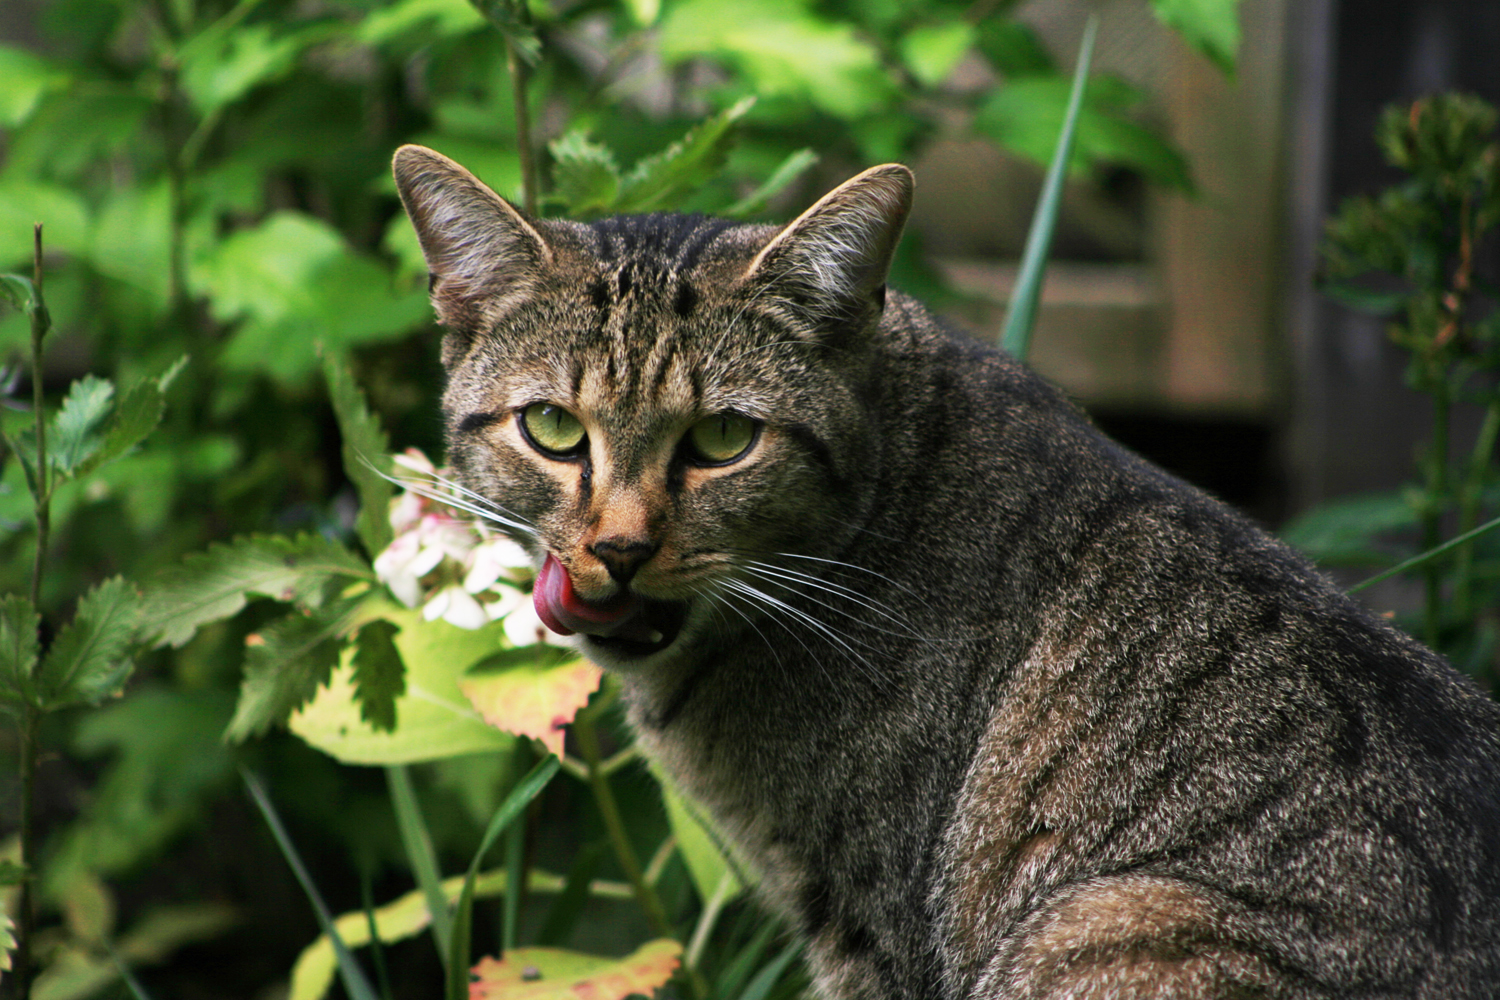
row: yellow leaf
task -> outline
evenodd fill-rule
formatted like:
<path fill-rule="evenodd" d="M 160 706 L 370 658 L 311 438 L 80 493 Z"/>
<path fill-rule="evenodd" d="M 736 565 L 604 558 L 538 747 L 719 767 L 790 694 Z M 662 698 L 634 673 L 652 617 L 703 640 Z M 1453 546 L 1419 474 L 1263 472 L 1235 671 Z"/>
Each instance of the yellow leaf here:
<path fill-rule="evenodd" d="M 650 995 L 667 982 L 679 964 L 681 946 L 676 940 L 660 939 L 648 943 L 626 958 L 616 960 L 549 948 L 512 949 L 500 960 L 485 958 L 470 971 L 475 978 L 470 988 L 470 1000 L 620 1000 L 632 994 Z"/>
<path fill-rule="evenodd" d="M 573 660 L 554 666 L 521 663 L 501 670 L 471 673 L 459 679 L 459 688 L 488 724 L 499 729 L 539 740 L 554 754 L 561 756 L 565 728 L 599 685 L 602 675 L 599 668 L 583 660 Z"/>

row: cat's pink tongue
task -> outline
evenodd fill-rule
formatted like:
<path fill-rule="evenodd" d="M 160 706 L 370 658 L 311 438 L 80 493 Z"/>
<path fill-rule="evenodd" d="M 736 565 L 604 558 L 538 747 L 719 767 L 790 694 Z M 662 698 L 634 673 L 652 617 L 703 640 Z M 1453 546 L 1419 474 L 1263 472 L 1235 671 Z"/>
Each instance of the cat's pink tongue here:
<path fill-rule="evenodd" d="M 641 616 L 645 602 L 637 595 L 624 591 L 603 602 L 587 602 L 575 593 L 569 574 L 556 558 L 549 553 L 537 577 L 533 595 L 535 608 L 541 620 L 550 630 L 561 635 L 583 633 L 598 636 L 615 636 L 649 642 L 659 638 Z"/>

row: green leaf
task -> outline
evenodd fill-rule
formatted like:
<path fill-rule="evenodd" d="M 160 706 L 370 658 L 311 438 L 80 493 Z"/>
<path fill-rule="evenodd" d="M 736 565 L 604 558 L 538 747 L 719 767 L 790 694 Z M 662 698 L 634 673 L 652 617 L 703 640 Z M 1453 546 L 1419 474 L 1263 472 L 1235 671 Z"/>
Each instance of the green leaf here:
<path fill-rule="evenodd" d="M 99 450 L 103 442 L 97 430 L 111 411 L 115 390 L 110 381 L 88 375 L 74 382 L 59 411 L 52 420 L 47 439 L 49 463 L 70 478 L 81 464 Z"/>
<path fill-rule="evenodd" d="M 726 110 L 699 123 L 680 140 L 658 153 L 640 160 L 623 180 L 615 211 L 638 212 L 654 210 L 680 193 L 698 188 L 711 179 L 722 169 L 733 140 L 736 123 L 754 106 L 755 98 L 748 96 Z"/>
<path fill-rule="evenodd" d="M 184 46 L 180 55 L 182 70 L 179 78 L 183 89 L 201 116 L 208 115 L 233 103 L 256 87 L 283 77 L 292 70 L 300 53 L 310 45 L 328 38 L 336 29 L 332 24 L 311 24 L 277 36 L 272 24 L 263 22 L 246 26 L 238 25 L 224 31 L 217 23 Z"/>
<path fill-rule="evenodd" d="M 335 600 L 321 607 L 291 613 L 248 637 L 245 671 L 236 711 L 224 736 L 232 742 L 239 742 L 251 736 L 263 734 L 270 726 L 283 721 L 314 696 L 320 685 L 325 684 L 340 658 L 344 641 L 357 623 L 365 596 Z"/>
<path fill-rule="evenodd" d="M 112 193 L 99 211 L 88 248 L 88 258 L 99 271 L 140 291 L 153 316 L 162 316 L 170 306 L 171 270 L 171 190 L 166 180 L 154 184 L 124 187 Z"/>
<path fill-rule="evenodd" d="M 1192 184 L 1185 158 L 1171 144 L 1129 118 L 1126 113 L 1140 95 L 1121 80 L 1101 76 L 1091 81 L 1078 119 L 1074 173 L 1098 162 L 1123 164 L 1140 170 L 1149 180 L 1183 191 L 1192 191 Z M 1009 151 L 1043 165 L 1049 163 L 1066 116 L 1070 86 L 1068 78 L 1033 76 L 1014 81 L 998 89 L 985 100 L 975 117 L 975 129 Z"/>
<path fill-rule="evenodd" d="M 981 52 L 1009 82 L 1028 76 L 1055 76 L 1058 72 L 1057 64 L 1032 27 L 1021 22 L 993 15 L 979 25 L 976 43 Z"/>
<path fill-rule="evenodd" d="M 356 39 L 362 43 L 379 46 L 396 39 L 407 39 L 417 34 L 419 28 L 424 28 L 441 37 L 449 37 L 472 32 L 486 25 L 485 17 L 466 0 L 403 0 L 373 13 L 362 22 L 356 32 Z"/>
<path fill-rule="evenodd" d="M 39 303 L 35 293 L 35 288 L 30 280 L 20 275 L 12 274 L 0 274 L 0 291 L 13 308 L 31 317 Z"/>
<path fill-rule="evenodd" d="M 29 600 L 21 595 L 12 594 L 0 599 L 0 701 L 12 703 L 34 703 L 36 699 L 34 676 L 39 650 L 38 630 L 40 617 Z"/>
<path fill-rule="evenodd" d="M 661 57 L 670 64 L 714 55 L 743 71 L 753 92 L 766 98 L 787 97 L 807 103 L 825 113 L 848 121 L 878 110 L 896 92 L 873 46 L 858 36 L 852 24 L 823 20 L 798 0 L 689 0 L 672 6 L 660 28 Z"/>
<path fill-rule="evenodd" d="M 27 51 L 10 46 L 0 46 L 0 127 L 13 128 L 25 121 L 47 93 L 67 86 L 70 80 L 69 75 L 45 60 Z"/>
<path fill-rule="evenodd" d="M 116 408 L 110 425 L 98 449 L 78 466 L 75 475 L 82 477 L 122 457 L 143 440 L 156 428 L 165 412 L 165 390 L 186 365 L 187 359 L 185 355 L 161 375 L 142 379 L 129 390 Z"/>
<path fill-rule="evenodd" d="M 360 507 L 355 524 L 356 531 L 372 559 L 390 546 L 394 534 L 390 520 L 390 503 L 395 487 L 384 474 L 389 472 L 390 464 L 388 438 L 378 419 L 371 413 L 346 361 L 331 354 L 324 354 L 324 370 L 332 405 L 340 428 L 344 469 L 359 494 Z"/>
<path fill-rule="evenodd" d="M 1296 517 L 1281 530 L 1281 537 L 1319 563 L 1384 563 L 1390 556 L 1377 542 L 1377 535 L 1414 527 L 1419 523 L 1419 514 L 1416 506 L 1403 490 L 1343 497 L 1320 505 Z"/>
<path fill-rule="evenodd" d="M 669 822 L 683 860 L 702 901 L 707 901 L 714 895 L 723 880 L 729 878 L 731 886 L 727 899 L 739 894 L 744 888 L 728 853 L 728 842 L 721 832 L 714 828 L 702 809 L 687 799 L 661 768 L 653 765 L 651 769 L 658 782 Z"/>
<path fill-rule="evenodd" d="M 80 196 L 68 188 L 16 178 L 0 179 L 0 266 L 30 265 L 33 257 L 33 226 L 39 222 L 44 223 L 46 248 L 73 253 L 85 252 L 89 245 L 89 224 L 88 209 Z"/>
<path fill-rule="evenodd" d="M 756 214 L 764 210 L 772 199 L 818 161 L 818 155 L 811 150 L 804 148 L 791 153 L 775 168 L 770 177 L 750 194 L 724 210 L 722 214 L 734 218 L 740 218 Z"/>
<path fill-rule="evenodd" d="M 566 214 L 581 217 L 606 213 L 614 206 L 619 193 L 621 178 L 613 154 L 607 147 L 589 140 L 585 131 L 574 129 L 548 145 L 554 160 L 553 176 L 554 190 L 550 196 L 560 201 Z"/>
<path fill-rule="evenodd" d="M 400 630 L 392 638 L 405 666 L 405 691 L 396 701 L 397 728 L 389 733 L 377 730 L 360 714 L 353 676 L 352 649 L 346 649 L 341 664 L 325 687 L 319 688 L 313 700 L 292 715 L 290 730 L 314 747 L 345 763 L 368 765 L 415 763 L 469 753 L 508 751 L 516 742 L 513 736 L 487 725 L 459 688 L 459 679 L 470 665 L 492 653 L 505 642 L 503 621 L 477 630 L 462 629 L 442 620 L 424 621 L 419 610 L 373 601 L 369 614 L 394 623 Z"/>
<path fill-rule="evenodd" d="M 1351 281 L 1326 281 L 1318 284 L 1318 291 L 1339 304 L 1358 311 L 1379 316 L 1386 316 L 1397 312 L 1412 295 L 1411 290 L 1385 290 L 1366 287 Z"/>
<path fill-rule="evenodd" d="M 106 698 L 118 695 L 134 666 L 128 656 L 136 637 L 140 599 L 133 587 L 122 578 L 116 577 L 102 583 L 81 599 L 72 621 L 60 631 L 47 652 L 38 675 L 39 694 L 47 708 L 59 708 L 78 703 L 97 704 Z"/>
<path fill-rule="evenodd" d="M 924 86 L 935 87 L 946 79 L 976 40 L 976 29 L 966 21 L 956 20 L 938 24 L 916 27 L 907 32 L 900 40 L 899 47 L 902 60 L 913 76 Z"/>
<path fill-rule="evenodd" d="M 501 959 L 485 958 L 474 967 L 472 987 L 462 995 L 470 1000 L 498 1000 L 509 997 L 523 997 L 527 1000 L 570 1000 L 574 997 L 584 996 L 607 1000 L 622 1000 L 631 994 L 654 995 L 671 977 L 679 965 L 682 946 L 675 940 L 664 938 L 648 942 L 626 957 L 619 959 L 606 958 L 557 949 L 532 947 L 509 950 Z"/>
<path fill-rule="evenodd" d="M 362 626 L 357 633 L 353 665 L 353 676 L 356 694 L 360 707 L 360 717 L 376 730 L 394 732 L 398 718 L 396 704 L 398 698 L 405 693 L 405 666 L 393 639 L 399 631 L 399 627 L 386 619 L 377 619 Z"/>
<path fill-rule="evenodd" d="M 1150 0 L 1158 19 L 1181 34 L 1187 43 L 1210 59 L 1227 75 L 1234 75 L 1241 34 L 1237 14 L 1239 0 Z"/>
<path fill-rule="evenodd" d="M 296 536 L 250 536 L 210 546 L 207 552 L 189 555 L 180 567 L 165 573 L 148 586 L 142 612 L 142 639 L 157 645 L 181 646 L 204 624 L 232 616 L 244 607 L 248 595 L 262 595 L 285 601 L 315 603 L 328 581 L 341 578 L 373 580 L 369 565 L 340 544 L 318 535 L 305 534 Z"/>

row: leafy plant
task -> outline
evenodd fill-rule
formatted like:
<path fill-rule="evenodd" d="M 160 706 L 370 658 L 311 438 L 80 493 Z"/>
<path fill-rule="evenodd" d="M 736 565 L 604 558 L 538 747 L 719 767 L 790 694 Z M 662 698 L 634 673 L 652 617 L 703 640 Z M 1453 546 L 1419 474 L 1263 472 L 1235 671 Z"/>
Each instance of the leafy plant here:
<path fill-rule="evenodd" d="M 1388 336 L 1409 352 L 1407 383 L 1431 399 L 1432 435 L 1418 457 L 1419 482 L 1393 493 L 1338 501 L 1309 513 L 1287 527 L 1286 537 L 1325 561 L 1360 564 L 1399 563 L 1384 575 L 1414 571 L 1422 580 L 1424 599 L 1417 630 L 1430 645 L 1445 650 L 1476 674 L 1500 681 L 1495 666 L 1500 627 L 1492 612 L 1500 598 L 1500 536 L 1486 533 L 1499 525 L 1500 479 L 1493 456 L 1500 431 L 1500 393 L 1493 376 L 1500 364 L 1500 288 L 1484 268 L 1500 216 L 1500 144 L 1496 140 L 1497 111 L 1482 100 L 1465 95 L 1440 94 L 1384 111 L 1375 138 L 1390 163 L 1408 176 L 1380 194 L 1349 199 L 1329 222 L 1323 249 L 1322 287 L 1328 295 L 1352 307 L 1391 317 Z M 1458 406 L 1478 407 L 1482 415 L 1478 432 L 1456 460 L 1451 432 Z M 1415 527 L 1415 537 L 1392 532 Z"/>

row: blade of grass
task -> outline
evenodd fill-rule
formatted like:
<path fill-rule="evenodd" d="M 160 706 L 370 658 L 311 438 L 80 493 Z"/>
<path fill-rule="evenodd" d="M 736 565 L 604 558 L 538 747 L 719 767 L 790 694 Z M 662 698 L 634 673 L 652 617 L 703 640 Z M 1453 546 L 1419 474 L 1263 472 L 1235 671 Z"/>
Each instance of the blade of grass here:
<path fill-rule="evenodd" d="M 764 1000 L 792 962 L 802 952 L 803 942 L 799 940 L 791 943 L 774 959 L 759 971 L 740 996 L 738 1000 Z"/>
<path fill-rule="evenodd" d="M 775 920 L 766 920 L 750 940 L 721 972 L 715 984 L 714 996 L 726 998 L 737 996 L 780 928 Z"/>
<path fill-rule="evenodd" d="M 556 755 L 548 755 L 521 779 L 494 813 L 471 863 L 453 916 L 451 949 L 448 954 L 445 996 L 448 1000 L 468 1000 L 470 951 L 474 889 L 482 861 L 495 841 L 552 779 L 561 766 Z"/>
<path fill-rule="evenodd" d="M 1384 580 L 1426 563 L 1435 558 L 1483 534 L 1500 526 L 1500 518 L 1496 518 L 1388 569 L 1348 588 L 1347 593 L 1353 594 Z"/>
<path fill-rule="evenodd" d="M 253 799 L 260 810 L 278 845 L 308 897 L 323 931 L 333 945 L 345 991 L 352 1000 L 378 1000 L 372 987 L 335 928 L 330 912 L 305 867 L 259 779 L 247 769 L 242 766 L 241 775 Z"/>
<path fill-rule="evenodd" d="M 384 946 L 381 940 L 377 924 L 373 894 L 371 871 L 367 869 L 361 872 L 361 897 L 377 979 L 379 983 L 381 1000 L 394 1000 L 387 967 L 384 956 Z"/>
<path fill-rule="evenodd" d="M 1029 232 L 1015 286 L 1012 292 L 1003 327 L 1002 345 L 1015 359 L 1024 360 L 1028 352 L 1036 317 L 1047 260 L 1058 214 L 1068 165 L 1072 151 L 1092 57 L 1098 21 L 1097 15 L 1090 15 L 1085 26 L 1065 119 L 1056 150 L 1050 164 Z"/>
<path fill-rule="evenodd" d="M 386 767 L 389 790 L 403 844 L 417 882 L 427 900 L 433 934 L 440 955 L 446 961 L 451 949 L 453 919 L 441 886 L 441 878 L 431 838 L 422 816 L 409 773 L 403 765 Z"/>

